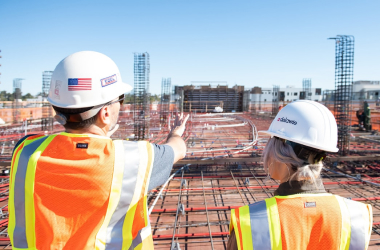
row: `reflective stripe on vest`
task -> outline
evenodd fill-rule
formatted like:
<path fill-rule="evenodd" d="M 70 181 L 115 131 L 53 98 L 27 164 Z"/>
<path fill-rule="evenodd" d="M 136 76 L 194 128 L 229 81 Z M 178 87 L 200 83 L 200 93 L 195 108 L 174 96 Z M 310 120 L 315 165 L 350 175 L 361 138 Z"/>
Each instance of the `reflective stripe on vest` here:
<path fill-rule="evenodd" d="M 234 230 L 239 250 L 256 249 L 282 249 L 281 229 L 280 218 L 277 199 L 290 199 L 300 197 L 308 198 L 326 196 L 333 196 L 329 194 L 309 194 L 305 195 L 279 196 L 270 198 L 260 202 L 238 208 L 231 211 L 230 233 Z M 341 212 L 342 222 L 340 235 L 341 236 L 339 250 L 362 250 L 367 248 L 371 232 L 372 219 L 372 211 L 370 205 L 365 204 L 346 199 L 339 196 L 333 195 L 338 202 Z M 298 249 L 300 246 L 291 246 L 287 245 L 288 249 Z"/>
<path fill-rule="evenodd" d="M 34 217 L 33 187 L 35 168 L 39 157 L 48 144 L 54 137 L 53 135 L 51 138 L 46 137 L 38 138 L 30 140 L 26 140 L 22 149 L 15 155 L 16 159 L 12 167 L 12 184 L 10 188 L 9 211 L 9 223 L 8 232 L 12 240 L 13 238 L 13 248 L 35 248 Z"/>
<path fill-rule="evenodd" d="M 94 249 L 153 249 L 153 245 L 147 211 L 147 206 L 146 201 L 150 176 L 154 159 L 153 146 L 148 142 L 144 141 L 138 142 L 114 141 L 115 151 L 115 158 L 113 175 L 111 185 L 111 191 L 105 216 L 96 236 Z M 10 180 L 9 215 L 9 226 L 8 230 L 12 244 L 15 249 L 36 249 L 34 194 L 34 188 L 35 172 L 38 160 L 43 152 L 56 135 L 46 137 L 27 139 L 14 151 L 12 169 Z M 83 135 L 76 135 L 63 133 L 60 135 L 66 135 L 72 137 L 87 137 Z"/>
<path fill-rule="evenodd" d="M 138 147 L 136 147 L 136 142 L 132 142 L 115 140 L 115 164 L 110 199 L 105 219 L 96 239 L 96 249 L 102 250 L 115 249 L 131 249 L 131 247 L 137 247 L 143 240 L 140 227 L 135 235 L 133 235 L 133 225 L 136 221 L 134 219 L 137 205 L 144 211 L 144 223 L 143 227 L 149 227 L 149 222 L 147 212 L 146 195 L 153 163 L 154 159 L 154 155 L 152 146 L 149 142 L 141 141 L 137 142 Z M 153 249 L 153 244 L 150 246 L 144 246 L 144 249 Z M 131 168 L 131 166 L 139 166 L 135 168 Z M 130 192 L 134 189 L 134 193 Z"/>

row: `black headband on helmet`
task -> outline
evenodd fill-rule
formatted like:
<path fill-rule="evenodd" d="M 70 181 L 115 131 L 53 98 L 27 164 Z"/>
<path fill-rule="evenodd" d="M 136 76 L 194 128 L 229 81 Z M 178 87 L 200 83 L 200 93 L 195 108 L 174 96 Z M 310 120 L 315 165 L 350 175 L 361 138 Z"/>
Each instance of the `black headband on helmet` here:
<path fill-rule="evenodd" d="M 324 151 L 309 147 L 295 142 L 276 137 L 277 138 L 281 140 L 285 143 L 291 146 L 293 150 L 297 157 L 304 161 L 307 164 L 309 164 L 309 158 L 314 155 L 313 159 L 313 163 L 318 163 L 319 161 L 323 161 L 326 157 L 326 152 Z"/>

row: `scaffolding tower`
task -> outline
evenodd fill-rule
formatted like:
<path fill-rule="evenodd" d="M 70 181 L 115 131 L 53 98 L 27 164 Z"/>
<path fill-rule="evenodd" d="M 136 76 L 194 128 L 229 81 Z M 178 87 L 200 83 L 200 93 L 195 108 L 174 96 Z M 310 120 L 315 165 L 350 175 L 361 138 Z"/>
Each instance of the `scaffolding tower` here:
<path fill-rule="evenodd" d="M 44 71 L 42 74 L 42 111 L 41 126 L 41 130 L 43 131 L 48 130 L 52 130 L 53 128 L 53 121 L 54 123 L 53 117 L 52 108 L 49 102 L 47 102 L 47 99 L 49 92 L 53 71 Z"/>
<path fill-rule="evenodd" d="M 305 94 L 305 98 L 303 99 L 310 100 L 311 100 L 312 93 L 311 90 L 311 78 L 304 78 L 302 81 L 303 91 Z"/>
<path fill-rule="evenodd" d="M 135 140 L 149 140 L 149 127 L 150 109 L 149 80 L 150 70 L 149 55 L 146 51 L 145 53 L 134 53 L 134 135 Z"/>
<path fill-rule="evenodd" d="M 160 119 L 160 123 L 161 125 L 165 125 L 167 124 L 170 110 L 171 90 L 171 78 L 162 78 L 161 89 L 161 96 Z"/>
<path fill-rule="evenodd" d="M 279 91 L 280 87 L 277 85 L 273 85 L 272 98 L 272 115 L 275 116 L 276 116 L 279 110 L 279 96 L 280 92 Z"/>
<path fill-rule="evenodd" d="M 252 91 L 248 90 L 245 90 L 243 93 L 243 112 L 249 112 L 250 110 L 250 100 L 251 102 L 250 96 L 250 92 Z"/>
<path fill-rule="evenodd" d="M 14 98 L 12 103 L 13 123 L 14 124 L 21 122 L 21 113 L 20 108 L 22 108 L 22 89 L 22 80 L 25 80 L 21 78 L 15 78 L 13 81 L 13 94 Z"/>
<path fill-rule="evenodd" d="M 352 85 L 353 81 L 354 59 L 354 36 L 346 35 L 337 35 L 339 36 L 328 39 L 335 39 L 335 77 L 334 112 L 338 127 L 338 142 L 339 154 L 344 155 L 349 155 L 350 133 L 351 114 L 352 102 Z"/>
<path fill-rule="evenodd" d="M 252 97 L 252 101 L 251 99 L 252 105 L 252 113 L 257 113 L 255 112 L 261 111 L 261 102 L 262 88 L 260 87 L 254 87 L 251 91 Z M 258 108 L 257 106 L 258 104 Z"/>

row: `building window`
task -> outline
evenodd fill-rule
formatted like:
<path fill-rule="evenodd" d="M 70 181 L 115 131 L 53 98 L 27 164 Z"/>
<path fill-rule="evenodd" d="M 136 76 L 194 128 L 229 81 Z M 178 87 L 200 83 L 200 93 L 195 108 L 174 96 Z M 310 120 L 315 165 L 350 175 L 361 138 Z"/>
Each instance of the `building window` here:
<path fill-rule="evenodd" d="M 316 88 L 315 91 L 315 95 L 321 95 L 321 91 L 322 93 L 321 88 Z"/>
<path fill-rule="evenodd" d="M 308 96 L 312 96 L 312 93 L 310 92 L 309 91 Z"/>
<path fill-rule="evenodd" d="M 266 99 L 264 99 L 264 102 L 266 102 Z"/>
<path fill-rule="evenodd" d="M 270 90 L 268 93 L 269 94 L 271 94 Z"/>
<path fill-rule="evenodd" d="M 287 96 L 289 96 L 289 92 L 287 92 Z"/>
<path fill-rule="evenodd" d="M 297 96 L 299 94 L 296 92 L 294 92 L 294 96 Z"/>

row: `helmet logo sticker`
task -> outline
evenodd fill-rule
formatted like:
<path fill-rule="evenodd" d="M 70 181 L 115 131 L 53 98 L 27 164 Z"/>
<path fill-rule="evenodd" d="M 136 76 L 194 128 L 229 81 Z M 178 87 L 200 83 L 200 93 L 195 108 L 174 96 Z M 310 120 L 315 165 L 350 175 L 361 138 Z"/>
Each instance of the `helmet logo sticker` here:
<path fill-rule="evenodd" d="M 117 82 L 117 77 L 115 73 L 114 75 L 104 78 L 100 80 L 101 82 L 102 87 L 105 87 Z"/>
<path fill-rule="evenodd" d="M 68 81 L 68 90 L 71 91 L 92 90 L 92 79 L 90 78 L 69 78 Z"/>
<path fill-rule="evenodd" d="M 56 80 L 55 85 L 54 95 L 55 99 L 58 99 L 59 101 L 60 97 L 60 90 L 61 84 L 62 82 L 58 80 Z"/>
<path fill-rule="evenodd" d="M 282 118 L 278 118 L 277 122 L 278 121 L 288 123 L 295 125 L 297 125 L 297 121 L 293 120 L 289 120 L 286 116 L 285 119 L 283 116 Z"/>

